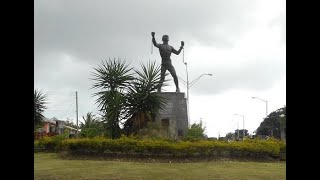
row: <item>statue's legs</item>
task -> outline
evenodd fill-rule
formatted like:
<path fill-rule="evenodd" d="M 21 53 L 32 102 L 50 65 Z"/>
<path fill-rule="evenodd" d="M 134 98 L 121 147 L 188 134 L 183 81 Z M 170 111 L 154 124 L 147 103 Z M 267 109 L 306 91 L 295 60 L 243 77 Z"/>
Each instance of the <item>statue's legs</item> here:
<path fill-rule="evenodd" d="M 161 65 L 161 76 L 160 81 L 158 87 L 158 92 L 161 92 L 161 88 L 165 78 L 165 73 L 167 69 L 164 65 Z"/>
<path fill-rule="evenodd" d="M 168 66 L 168 70 L 172 76 L 173 77 L 176 88 L 176 92 L 180 92 L 178 81 L 178 80 L 175 69 L 172 65 L 170 66 Z"/>

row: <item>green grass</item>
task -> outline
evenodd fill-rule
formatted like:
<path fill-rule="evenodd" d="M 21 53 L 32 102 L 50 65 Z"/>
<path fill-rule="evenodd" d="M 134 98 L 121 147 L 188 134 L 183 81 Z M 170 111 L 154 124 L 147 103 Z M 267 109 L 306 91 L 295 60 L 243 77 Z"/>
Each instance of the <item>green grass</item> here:
<path fill-rule="evenodd" d="M 241 180 L 239 179 L 248 180 L 258 179 L 261 180 L 275 180 L 286 179 L 286 166 L 285 162 L 251 162 L 229 161 L 215 161 L 191 163 L 151 163 L 129 162 L 94 160 L 72 160 L 62 159 L 55 153 L 34 153 L 34 169 L 35 179 L 192 179 Z"/>

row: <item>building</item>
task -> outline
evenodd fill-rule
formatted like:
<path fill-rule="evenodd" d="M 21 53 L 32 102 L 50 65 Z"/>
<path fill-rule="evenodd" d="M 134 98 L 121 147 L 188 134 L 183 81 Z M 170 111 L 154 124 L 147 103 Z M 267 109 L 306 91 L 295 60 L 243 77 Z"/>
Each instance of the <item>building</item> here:
<path fill-rule="evenodd" d="M 46 118 L 45 117 L 43 128 L 38 129 L 39 132 L 51 133 L 55 133 L 62 134 L 65 132 L 67 132 L 72 136 L 76 134 L 77 130 L 77 129 L 69 126 L 65 125 L 65 121 L 61 120 L 53 120 Z M 78 131 L 79 132 L 82 130 L 78 129 Z"/>

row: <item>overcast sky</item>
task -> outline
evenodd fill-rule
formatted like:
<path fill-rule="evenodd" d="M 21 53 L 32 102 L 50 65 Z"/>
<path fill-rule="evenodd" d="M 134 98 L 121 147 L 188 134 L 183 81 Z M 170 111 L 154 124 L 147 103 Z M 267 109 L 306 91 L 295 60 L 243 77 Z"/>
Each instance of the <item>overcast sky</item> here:
<path fill-rule="evenodd" d="M 159 50 L 151 46 L 151 32 L 154 31 L 157 42 L 162 43 L 161 36 L 168 33 L 170 39 L 169 44 L 177 50 L 180 46 L 180 41 L 185 41 L 184 60 L 188 65 L 189 81 L 193 80 L 205 73 L 212 73 L 214 76 L 202 76 L 190 89 L 190 122 L 199 122 L 201 118 L 206 125 L 206 133 L 211 137 L 223 136 L 227 133 L 243 127 L 242 117 L 233 114 L 245 115 L 244 126 L 251 134 L 259 126 L 266 114 L 266 103 L 260 100 L 250 98 L 255 96 L 268 101 L 268 113 L 286 105 L 286 9 L 284 0 L 202 0 L 198 1 L 178 0 L 173 1 L 165 0 L 158 1 L 142 0 L 119 0 L 115 1 L 107 0 L 36 0 L 34 7 L 34 89 L 39 89 L 48 94 L 49 100 L 48 108 L 45 112 L 45 116 L 49 118 L 56 117 L 63 120 L 70 119 L 76 120 L 75 91 L 78 91 L 79 120 L 88 112 L 97 113 L 97 108 L 91 87 L 93 83 L 91 72 L 104 60 L 111 58 L 120 58 L 131 62 L 130 67 L 139 67 L 140 62 L 144 63 L 150 60 L 155 60 L 159 65 L 161 61 Z M 186 80 L 186 67 L 183 62 L 183 52 L 179 55 L 172 54 L 171 59 L 179 77 Z M 175 91 L 175 87 L 171 76 L 169 74 L 169 86 L 165 87 L 163 91 Z M 186 87 L 180 82 L 181 92 L 187 92 Z"/>

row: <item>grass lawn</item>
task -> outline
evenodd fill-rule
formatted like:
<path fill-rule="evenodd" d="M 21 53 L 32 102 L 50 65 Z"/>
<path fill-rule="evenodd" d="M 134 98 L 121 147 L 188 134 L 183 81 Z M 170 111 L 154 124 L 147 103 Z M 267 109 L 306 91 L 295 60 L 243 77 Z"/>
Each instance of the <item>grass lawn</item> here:
<path fill-rule="evenodd" d="M 233 180 L 251 180 L 255 179 L 264 180 L 275 180 L 286 179 L 286 166 L 285 162 L 251 162 L 229 161 L 214 161 L 190 163 L 151 163 L 129 162 L 108 161 L 98 160 L 72 160 L 60 159 L 56 153 L 34 153 L 34 171 L 35 179 L 153 179 L 200 179 Z"/>

